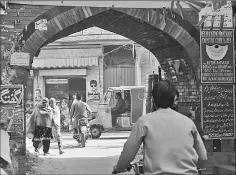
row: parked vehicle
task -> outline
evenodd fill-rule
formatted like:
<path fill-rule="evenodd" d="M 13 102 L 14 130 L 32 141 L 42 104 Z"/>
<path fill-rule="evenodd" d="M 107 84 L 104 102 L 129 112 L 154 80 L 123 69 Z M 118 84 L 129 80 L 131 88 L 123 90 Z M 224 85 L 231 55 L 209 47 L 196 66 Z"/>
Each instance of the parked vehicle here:
<path fill-rule="evenodd" d="M 111 87 L 107 89 L 102 98 L 100 102 L 98 107 L 98 111 L 96 119 L 90 121 L 90 129 L 92 138 L 98 138 L 101 136 L 102 132 L 119 131 L 129 131 L 131 130 L 133 125 L 137 120 L 139 117 L 143 115 L 144 95 L 144 86 L 121 86 L 119 87 Z M 117 101 L 115 98 L 115 94 L 119 91 L 122 95 L 122 97 L 125 101 L 126 110 L 123 114 L 115 115 L 117 116 L 112 116 L 111 111 L 112 108 L 115 107 Z M 117 117 L 116 118 L 116 127 L 112 127 L 112 117 Z"/>
<path fill-rule="evenodd" d="M 85 147 L 86 142 L 90 135 L 90 130 L 88 122 L 88 119 L 86 118 L 83 118 L 79 119 L 78 123 L 78 127 L 77 129 L 79 133 L 78 135 L 74 135 L 74 138 L 78 141 L 76 142 L 81 143 L 82 147 Z"/>

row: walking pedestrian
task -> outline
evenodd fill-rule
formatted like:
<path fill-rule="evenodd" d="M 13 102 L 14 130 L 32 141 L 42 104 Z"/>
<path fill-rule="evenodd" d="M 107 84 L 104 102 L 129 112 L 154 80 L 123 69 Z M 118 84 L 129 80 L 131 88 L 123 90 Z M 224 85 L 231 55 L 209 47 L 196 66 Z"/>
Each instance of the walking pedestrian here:
<path fill-rule="evenodd" d="M 53 138 L 52 133 L 52 126 L 54 122 L 53 121 L 53 115 L 51 107 L 49 106 L 49 102 L 48 98 L 45 97 L 42 99 L 42 103 L 36 108 L 34 118 L 35 116 L 36 125 L 34 133 L 33 143 L 34 149 L 35 147 L 35 152 L 38 152 L 40 147 L 40 143 L 42 142 L 44 155 L 48 155 L 49 154 L 48 152 L 50 148 L 50 140 Z"/>
<path fill-rule="evenodd" d="M 56 100 L 55 98 L 51 98 L 50 97 L 49 104 L 52 109 L 53 115 L 53 120 L 55 124 L 52 128 L 53 137 L 57 142 L 58 144 L 59 154 L 63 154 L 64 153 L 62 144 L 62 140 L 60 130 L 60 110 L 58 106 L 56 104 Z"/>

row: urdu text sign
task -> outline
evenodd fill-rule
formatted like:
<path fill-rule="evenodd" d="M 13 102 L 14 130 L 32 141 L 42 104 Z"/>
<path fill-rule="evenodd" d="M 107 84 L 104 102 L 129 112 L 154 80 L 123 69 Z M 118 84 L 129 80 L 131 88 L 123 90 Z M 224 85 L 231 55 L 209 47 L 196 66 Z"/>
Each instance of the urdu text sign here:
<path fill-rule="evenodd" d="M 204 83 L 234 83 L 235 79 L 234 53 L 234 30 L 227 29 L 229 30 L 201 30 L 201 82 Z"/>

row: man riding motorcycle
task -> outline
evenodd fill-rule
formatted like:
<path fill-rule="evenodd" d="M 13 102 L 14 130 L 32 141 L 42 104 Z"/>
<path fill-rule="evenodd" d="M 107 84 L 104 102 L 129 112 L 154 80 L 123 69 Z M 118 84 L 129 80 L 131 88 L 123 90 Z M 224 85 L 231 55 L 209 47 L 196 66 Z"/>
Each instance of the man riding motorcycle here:
<path fill-rule="evenodd" d="M 86 118 L 86 123 L 87 121 L 87 110 L 90 114 L 91 113 L 91 109 L 89 107 L 86 103 L 82 101 L 82 97 L 81 94 L 76 94 L 76 100 L 72 105 L 70 111 L 70 121 L 72 125 L 73 123 L 73 138 L 76 140 L 78 140 L 78 135 L 82 132 L 79 129 L 79 120 L 83 119 L 81 118 Z M 72 123 L 72 118 L 74 118 L 74 120 Z"/>
<path fill-rule="evenodd" d="M 192 120 L 175 111 L 171 108 L 173 105 L 176 89 L 172 83 L 168 81 L 159 81 L 154 86 L 152 93 L 155 106 L 157 110 L 151 113 L 149 113 L 139 118 L 135 124 L 129 137 L 125 144 L 119 159 L 117 165 L 113 168 L 115 172 L 125 172 L 130 163 L 135 157 L 142 142 L 144 146 L 143 169 L 145 174 L 164 174 L 187 175 L 198 175 L 197 164 L 198 160 L 207 160 L 207 153 L 202 140 Z"/>

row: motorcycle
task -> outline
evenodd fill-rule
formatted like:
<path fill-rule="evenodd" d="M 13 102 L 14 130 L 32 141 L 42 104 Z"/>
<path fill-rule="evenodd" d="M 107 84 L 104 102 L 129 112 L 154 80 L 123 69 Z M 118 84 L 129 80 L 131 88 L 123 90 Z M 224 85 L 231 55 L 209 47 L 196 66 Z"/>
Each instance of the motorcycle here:
<path fill-rule="evenodd" d="M 135 173 L 135 175 L 140 175 L 144 174 L 143 167 L 143 161 L 142 159 L 137 162 L 134 162 L 129 165 L 129 167 L 127 167 L 126 171 L 130 172 L 132 168 L 133 168 L 133 169 Z M 203 171 L 206 171 L 206 168 L 198 168 L 198 174 L 201 175 Z M 118 174 L 118 172 L 114 171 L 113 170 L 112 174 Z"/>
<path fill-rule="evenodd" d="M 79 144 L 81 144 L 82 147 L 85 147 L 85 145 L 87 141 L 87 140 L 91 134 L 90 135 L 90 130 L 88 121 L 87 120 L 89 119 L 85 118 L 80 118 L 82 119 L 79 119 L 78 123 L 77 132 L 73 137 Z"/>

